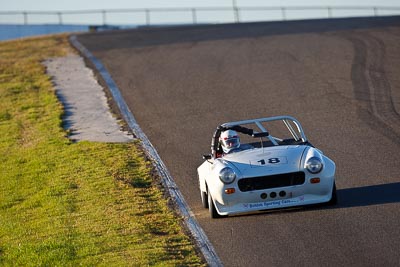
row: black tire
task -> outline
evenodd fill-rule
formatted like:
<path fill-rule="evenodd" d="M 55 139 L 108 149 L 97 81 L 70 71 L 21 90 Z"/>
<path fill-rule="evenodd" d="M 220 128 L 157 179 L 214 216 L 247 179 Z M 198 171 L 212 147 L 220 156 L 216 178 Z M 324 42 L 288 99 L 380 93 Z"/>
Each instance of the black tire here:
<path fill-rule="evenodd" d="M 200 190 L 201 198 L 202 206 L 206 209 L 210 208 L 209 207 L 208 198 L 207 193 Z"/>
<path fill-rule="evenodd" d="M 330 206 L 336 205 L 338 200 L 337 199 L 337 193 L 336 184 L 334 181 L 334 187 L 333 185 L 331 200 L 326 204 Z"/>
<path fill-rule="evenodd" d="M 208 195 L 208 201 L 209 211 L 211 218 L 216 219 L 214 218 L 219 218 L 223 217 L 219 214 L 218 213 L 213 202 L 212 198 L 210 193 L 206 194 Z"/>

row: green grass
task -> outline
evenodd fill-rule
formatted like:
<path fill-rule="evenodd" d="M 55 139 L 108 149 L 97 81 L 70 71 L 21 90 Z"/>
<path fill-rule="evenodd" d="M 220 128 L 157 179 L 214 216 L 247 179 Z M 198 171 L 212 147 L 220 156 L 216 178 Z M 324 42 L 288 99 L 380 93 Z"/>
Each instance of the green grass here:
<path fill-rule="evenodd" d="M 64 56 L 70 49 L 65 35 L 0 43 L 0 266 L 75 266 L 79 265 L 136 266 L 193 266 L 204 265 L 197 254 L 189 237 L 184 233 L 179 220 L 170 209 L 161 189 L 152 175 L 150 164 L 144 157 L 136 142 L 121 144 L 87 142 L 71 143 L 62 127 L 63 106 L 57 100 L 52 84 L 41 62 L 46 58 Z"/>

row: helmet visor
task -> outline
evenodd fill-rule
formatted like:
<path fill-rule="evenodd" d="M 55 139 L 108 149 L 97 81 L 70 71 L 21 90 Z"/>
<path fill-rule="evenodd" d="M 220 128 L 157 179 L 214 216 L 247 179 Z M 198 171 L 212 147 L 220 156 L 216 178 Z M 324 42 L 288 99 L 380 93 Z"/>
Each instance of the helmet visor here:
<path fill-rule="evenodd" d="M 232 137 L 224 139 L 222 141 L 223 146 L 225 146 L 227 148 L 232 149 L 230 148 L 235 148 L 239 147 L 239 139 L 236 135 L 235 137 Z"/>

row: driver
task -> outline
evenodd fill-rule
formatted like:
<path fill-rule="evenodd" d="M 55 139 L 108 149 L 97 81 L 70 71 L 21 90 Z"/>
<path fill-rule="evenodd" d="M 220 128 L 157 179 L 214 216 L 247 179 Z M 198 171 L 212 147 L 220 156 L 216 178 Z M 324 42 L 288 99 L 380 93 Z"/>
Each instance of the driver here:
<path fill-rule="evenodd" d="M 220 136 L 219 141 L 222 147 L 224 153 L 227 154 L 233 152 L 235 152 L 235 150 L 239 149 L 240 145 L 240 139 L 236 131 L 232 130 L 227 130 L 223 132 L 222 132 Z"/>

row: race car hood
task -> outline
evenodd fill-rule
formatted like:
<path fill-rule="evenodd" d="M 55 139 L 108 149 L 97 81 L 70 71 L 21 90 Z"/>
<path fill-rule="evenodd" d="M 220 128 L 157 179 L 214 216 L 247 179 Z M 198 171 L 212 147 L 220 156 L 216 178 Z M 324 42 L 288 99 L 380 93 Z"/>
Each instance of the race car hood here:
<path fill-rule="evenodd" d="M 302 156 L 307 146 L 298 145 L 300 146 L 281 146 L 251 149 L 226 155 L 223 158 L 226 164 L 231 164 L 245 177 L 264 175 L 271 175 L 279 173 L 283 173 L 296 172 L 300 170 Z"/>

